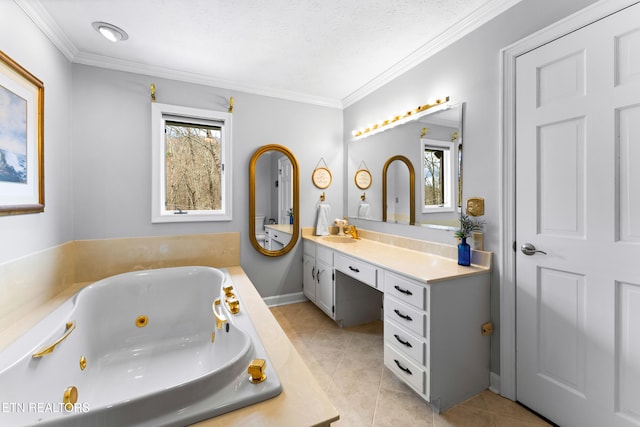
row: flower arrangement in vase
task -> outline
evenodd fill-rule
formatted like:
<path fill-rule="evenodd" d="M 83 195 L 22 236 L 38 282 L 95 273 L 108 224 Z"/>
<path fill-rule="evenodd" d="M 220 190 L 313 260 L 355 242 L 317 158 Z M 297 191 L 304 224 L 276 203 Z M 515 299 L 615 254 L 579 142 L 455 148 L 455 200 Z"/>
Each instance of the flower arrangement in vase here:
<path fill-rule="evenodd" d="M 471 259 L 471 251 L 470 246 L 465 240 L 474 232 L 481 231 L 486 221 L 473 219 L 468 216 L 461 213 L 460 218 L 460 227 L 455 232 L 455 237 L 462 241 L 458 244 L 458 265 L 469 266 Z"/>

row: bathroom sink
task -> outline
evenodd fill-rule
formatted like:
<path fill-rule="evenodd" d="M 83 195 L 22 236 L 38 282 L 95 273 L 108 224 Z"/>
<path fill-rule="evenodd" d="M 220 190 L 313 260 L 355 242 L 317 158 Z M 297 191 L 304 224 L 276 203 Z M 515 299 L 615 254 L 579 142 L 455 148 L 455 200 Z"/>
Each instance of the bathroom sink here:
<path fill-rule="evenodd" d="M 322 239 L 328 242 L 337 243 L 355 243 L 357 239 L 354 239 L 350 236 L 341 236 L 333 235 L 331 236 L 326 236 L 322 237 Z"/>

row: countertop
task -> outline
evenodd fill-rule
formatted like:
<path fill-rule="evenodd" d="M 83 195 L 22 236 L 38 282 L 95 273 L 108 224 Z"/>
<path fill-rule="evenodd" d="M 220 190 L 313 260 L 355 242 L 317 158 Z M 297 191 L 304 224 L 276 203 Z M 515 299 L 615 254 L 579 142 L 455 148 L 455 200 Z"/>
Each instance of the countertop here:
<path fill-rule="evenodd" d="M 315 236 L 309 233 L 303 233 L 302 238 L 327 247 L 337 252 L 363 260 L 384 269 L 408 276 L 418 281 L 431 284 L 455 278 L 487 273 L 491 271 L 491 254 L 480 250 L 477 257 L 482 263 L 469 266 L 458 265 L 457 260 L 449 257 L 411 249 L 364 238 L 357 239 L 353 242 L 346 243 L 329 241 L 320 236 Z"/>
<path fill-rule="evenodd" d="M 281 394 L 272 399 L 200 422 L 193 425 L 200 427 L 245 426 L 292 426 L 290 427 L 327 425 L 339 419 L 338 413 L 273 316 L 241 267 L 231 267 L 227 269 L 249 315 L 250 316 L 280 380 L 283 390 Z"/>
<path fill-rule="evenodd" d="M 293 225 L 287 224 L 265 224 L 265 228 L 269 228 L 278 231 L 289 234 L 293 234 Z"/>
<path fill-rule="evenodd" d="M 267 307 L 250 280 L 241 267 L 226 267 L 243 302 L 242 310 L 246 310 L 250 317 L 282 385 L 283 390 L 280 395 L 268 400 L 193 424 L 198 427 L 259 426 L 271 427 L 328 426 L 339 418 L 339 414 Z M 73 284 L 24 316 L 20 324 L 26 325 L 35 324 L 39 320 L 91 282 Z M 4 347 L 26 331 L 18 327 L 9 333 L 0 333 L 0 348 Z"/>

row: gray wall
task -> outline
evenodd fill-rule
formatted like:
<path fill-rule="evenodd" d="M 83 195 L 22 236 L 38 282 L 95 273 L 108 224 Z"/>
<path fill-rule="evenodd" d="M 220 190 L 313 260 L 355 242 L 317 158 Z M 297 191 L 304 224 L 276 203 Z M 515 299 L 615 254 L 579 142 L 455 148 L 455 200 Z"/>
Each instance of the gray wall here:
<path fill-rule="evenodd" d="M 351 106 L 344 110 L 344 129 L 345 149 L 351 138 L 351 131 L 377 119 L 425 103 L 428 98 L 449 95 L 453 102 L 465 102 L 463 129 L 464 147 L 464 168 L 463 199 L 476 196 L 485 198 L 485 249 L 494 252 L 494 267 L 491 284 L 491 316 L 497 330 L 492 337 L 491 356 L 491 371 L 499 374 L 499 339 L 500 327 L 499 309 L 500 273 L 496 260 L 500 255 L 499 237 L 500 157 L 499 123 L 500 117 L 500 59 L 499 54 L 501 49 L 591 4 L 594 0 L 572 0 L 554 1 L 524 0 L 488 23 Z M 390 224 L 362 222 L 362 226 L 370 229 L 409 237 L 454 244 L 453 232 Z M 345 182 L 345 195 L 350 182 L 348 178 Z"/>
<path fill-rule="evenodd" d="M 589 4 L 594 0 L 524 0 L 504 14 L 343 111 L 222 89 L 78 65 L 71 65 L 13 2 L 0 1 L 0 48 L 45 82 L 45 213 L 0 218 L 0 263 L 75 239 L 150 236 L 235 231 L 241 232 L 241 264 L 263 297 L 301 291 L 301 245 L 284 257 L 273 259 L 258 254 L 248 242 L 248 164 L 253 151 L 261 145 L 276 143 L 289 147 L 298 159 L 300 167 L 301 226 L 312 226 L 320 193 L 310 182 L 311 172 L 322 156 L 333 173 L 333 185 L 325 191 L 334 217 L 346 215 L 346 185 L 352 178 L 346 176 L 345 150 L 352 129 L 411 106 L 423 104 L 430 97 L 448 93 L 454 101 L 466 101 L 464 128 L 464 197 L 477 196 L 485 198 L 487 224 L 485 246 L 499 256 L 499 50 Z M 159 102 L 212 109 L 224 109 L 229 95 L 236 99 L 233 121 L 233 221 L 217 223 L 151 224 L 150 104 L 148 87 L 152 81 L 157 85 Z M 416 238 L 453 243 L 451 233 L 419 228 L 367 222 L 367 228 Z M 492 317 L 497 329 L 493 337 L 491 371 L 499 372 L 499 271 L 497 267 L 492 274 Z"/>
<path fill-rule="evenodd" d="M 66 59 L 30 20 L 13 1 L 0 1 L 0 49 L 43 82 L 45 87 L 44 141 L 45 177 L 45 213 L 0 217 L 0 262 L 7 261 L 57 245 L 73 239 L 72 230 L 73 219 L 71 181 L 71 141 L 70 124 L 71 66 Z"/>
<path fill-rule="evenodd" d="M 313 186 L 309 176 L 322 156 L 334 174 L 334 183 L 326 192 L 334 212 L 342 212 L 343 151 L 342 130 L 342 114 L 340 110 L 147 76 L 73 64 L 72 114 L 74 221 L 74 239 L 91 239 L 237 231 L 241 232 L 241 264 L 263 297 L 300 292 L 302 284 L 302 252 L 300 243 L 292 252 L 282 257 L 272 258 L 261 255 L 251 246 L 248 236 L 249 225 L 248 210 L 248 166 L 254 151 L 264 144 L 279 144 L 288 147 L 298 159 L 300 170 L 300 187 L 301 225 L 310 227 L 315 217 L 315 205 L 321 192 Z M 235 99 L 232 129 L 232 152 L 233 220 L 229 222 L 151 224 L 151 108 L 149 86 L 152 81 L 157 87 L 157 102 L 226 111 L 230 95 Z"/>

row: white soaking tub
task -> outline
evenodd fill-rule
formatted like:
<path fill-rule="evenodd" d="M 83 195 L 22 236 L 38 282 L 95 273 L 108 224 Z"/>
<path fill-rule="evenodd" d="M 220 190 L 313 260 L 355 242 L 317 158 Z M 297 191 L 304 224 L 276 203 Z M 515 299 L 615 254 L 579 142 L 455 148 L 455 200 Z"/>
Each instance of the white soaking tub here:
<path fill-rule="evenodd" d="M 241 296 L 236 293 L 226 271 L 207 267 L 177 267 L 121 274 L 94 283 L 81 290 L 0 354 L 0 425 L 95 426 L 183 426 L 271 398 L 281 393 L 281 385 L 247 313 L 243 309 Z M 254 359 L 266 361 L 266 379 L 258 383 L 251 382 L 247 370 Z M 229 311 L 229 302 L 234 305 L 234 297 L 241 310 L 235 315 Z M 216 315 L 224 318 L 227 322 L 216 322 Z"/>

